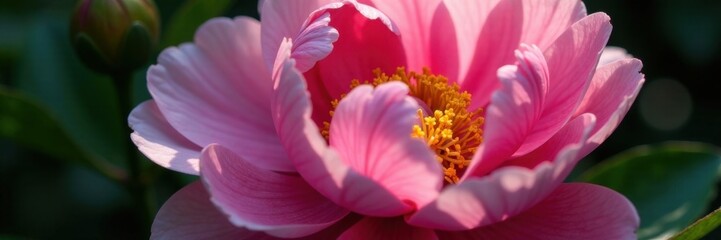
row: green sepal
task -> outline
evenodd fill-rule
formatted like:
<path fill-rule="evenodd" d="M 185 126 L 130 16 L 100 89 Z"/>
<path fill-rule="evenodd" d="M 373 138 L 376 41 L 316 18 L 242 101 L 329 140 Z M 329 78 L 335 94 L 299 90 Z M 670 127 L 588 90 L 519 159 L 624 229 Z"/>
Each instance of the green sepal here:
<path fill-rule="evenodd" d="M 129 72 L 141 67 L 145 65 L 147 62 L 154 44 L 149 31 L 140 21 L 133 21 L 121 44 L 119 60 L 119 70 Z"/>
<path fill-rule="evenodd" d="M 96 71 L 103 73 L 109 73 L 114 72 L 115 68 L 109 60 L 98 47 L 95 43 L 91 37 L 84 33 L 78 33 L 73 42 L 76 51 L 80 59 L 90 68 Z"/>

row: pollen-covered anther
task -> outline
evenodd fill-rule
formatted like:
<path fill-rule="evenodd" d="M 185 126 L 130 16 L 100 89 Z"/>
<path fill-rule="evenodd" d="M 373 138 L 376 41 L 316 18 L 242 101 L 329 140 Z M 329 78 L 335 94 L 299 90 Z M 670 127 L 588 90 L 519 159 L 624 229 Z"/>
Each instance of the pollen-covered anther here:
<path fill-rule="evenodd" d="M 411 132 L 412 137 L 423 139 L 431 150 L 436 153 L 436 158 L 443 168 L 443 177 L 447 183 L 457 183 L 470 162 L 477 148 L 482 143 L 482 126 L 484 122 L 482 115 L 482 108 L 471 111 L 467 109 L 470 105 L 471 97 L 469 93 L 460 91 L 460 87 L 456 83 L 451 83 L 443 76 L 431 74 L 430 70 L 425 68 L 421 74 L 414 72 L 407 72 L 401 66 L 393 75 L 388 76 L 379 69 L 373 71 L 375 78 L 371 81 L 366 81 L 362 83 L 358 80 L 353 80 L 350 85 L 351 90 L 361 84 L 370 84 L 375 86 L 392 81 L 399 81 L 405 83 L 409 88 L 409 95 L 425 103 L 429 112 L 425 114 L 424 109 L 418 109 L 417 114 L 419 119 L 418 124 L 414 125 Z M 325 138 L 329 138 L 330 122 L 324 122 L 321 132 Z M 331 103 L 331 109 L 329 113 L 331 117 L 340 100 L 334 99 Z"/>

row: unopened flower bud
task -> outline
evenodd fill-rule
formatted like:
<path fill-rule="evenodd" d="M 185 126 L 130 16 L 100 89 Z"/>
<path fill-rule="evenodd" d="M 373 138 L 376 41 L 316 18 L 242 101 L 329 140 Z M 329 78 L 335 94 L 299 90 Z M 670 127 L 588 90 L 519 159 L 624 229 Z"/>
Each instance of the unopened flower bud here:
<path fill-rule="evenodd" d="M 144 65 L 148 59 L 158 41 L 159 29 L 159 15 L 153 0 L 79 0 L 71 21 L 71 42 L 81 60 L 92 69 L 105 73 L 111 73 L 128 72 Z"/>

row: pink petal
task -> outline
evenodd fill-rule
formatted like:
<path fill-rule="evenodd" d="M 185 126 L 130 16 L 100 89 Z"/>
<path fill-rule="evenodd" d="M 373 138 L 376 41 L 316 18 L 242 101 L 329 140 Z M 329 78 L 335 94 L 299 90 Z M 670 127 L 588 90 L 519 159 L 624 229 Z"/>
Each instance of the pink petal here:
<path fill-rule="evenodd" d="M 317 125 L 311 118 L 311 114 L 313 107 L 310 102 L 310 96 L 307 90 L 304 77 L 295 67 L 295 60 L 290 58 L 291 52 L 292 44 L 290 39 L 286 39 L 281 45 L 274 67 L 273 81 L 274 81 L 272 102 L 271 107 L 273 114 L 273 120 L 282 143 L 287 152 L 296 166 L 305 164 L 307 162 L 315 162 L 320 161 L 328 149 L 326 141 L 321 135 Z M 303 176 L 303 170 L 299 172 Z"/>
<path fill-rule="evenodd" d="M 331 118 L 329 113 L 331 109 L 331 102 L 337 98 L 330 96 L 328 92 L 321 79 L 319 69 L 315 67 L 308 71 L 304 73 L 303 80 L 303 90 L 310 92 L 309 97 L 313 106 L 313 110 L 311 114 L 312 118 L 317 126 L 323 126 L 324 122 L 330 122 Z M 306 79 L 311 80 L 306 82 Z"/>
<path fill-rule="evenodd" d="M 363 81 L 372 80 L 372 71 L 378 67 L 387 72 L 393 72 L 398 67 L 405 65 L 405 60 L 396 28 L 387 17 L 374 8 L 352 1 L 345 1 L 330 4 L 314 12 L 309 20 L 330 14 L 332 27 L 338 30 L 343 37 L 334 43 L 333 53 L 315 66 L 305 73 L 314 109 L 312 115 L 317 124 L 321 125 L 325 121 L 330 121 L 329 111 L 331 100 L 340 99 L 340 95 L 348 92 L 351 81 L 355 79 Z M 355 56 L 350 59 L 346 56 Z"/>
<path fill-rule="evenodd" d="M 210 197 L 200 182 L 195 182 L 185 187 L 177 192 L 169 199 L 163 205 L 158 212 L 151 228 L 151 234 L 150 239 L 158 240 L 163 239 L 173 240 L 178 239 L 277 239 L 260 232 L 256 232 L 243 228 L 234 226 L 228 221 L 227 217 L 218 210 L 210 201 Z"/>
<path fill-rule="evenodd" d="M 490 98 L 492 92 L 498 87 L 498 83 L 495 79 L 496 70 L 503 65 L 512 63 L 513 57 L 513 51 L 520 43 L 533 44 L 540 46 L 543 51 L 562 33 L 573 23 L 585 16 L 585 8 L 580 1 L 537 1 L 529 0 L 523 1 L 513 0 L 469 1 L 447 0 L 443 3 L 448 9 L 456 25 L 455 29 L 458 34 L 458 48 L 460 52 L 460 74 L 458 79 L 464 90 L 468 90 L 473 96 L 473 107 L 481 107 L 486 105 Z"/>
<path fill-rule="evenodd" d="M 303 76 L 294 66 L 295 60 L 290 58 L 292 45 L 291 40 L 285 39 L 278 52 L 274 69 L 274 91 L 272 101 L 272 108 L 275 123 L 284 146 L 294 162 L 299 165 L 309 162 L 318 162 L 328 150 L 326 142 L 321 135 L 317 126 L 310 117 L 312 109 Z M 354 223 L 355 214 L 351 214 L 334 225 L 321 232 L 305 237 L 309 239 L 334 239 L 345 229 Z M 300 171 L 301 177 L 304 172 Z"/>
<path fill-rule="evenodd" d="M 220 18 L 211 20 L 199 28 L 196 34 L 195 43 L 182 45 L 178 48 L 169 48 L 161 53 L 158 64 L 151 67 L 148 72 L 148 87 L 160 110 L 172 126 L 185 137 L 199 146 L 205 146 L 212 143 L 218 143 L 228 146 L 254 164 L 267 169 L 282 171 L 295 171 L 282 148 L 273 125 L 269 107 L 271 90 L 270 76 L 257 69 L 263 69 L 260 50 L 260 26 L 258 22 L 246 17 L 240 17 L 233 20 Z"/>
<path fill-rule="evenodd" d="M 211 195 L 211 201 L 222 211 L 229 216 L 230 222 L 237 226 L 245 227 L 252 230 L 263 231 L 271 235 L 281 237 L 302 237 L 319 231 L 335 223 L 347 215 L 348 211 L 335 205 L 319 194 L 299 176 L 273 172 L 255 167 L 226 148 L 213 144 L 204 149 L 201 156 L 201 177 Z"/>
<path fill-rule="evenodd" d="M 536 168 L 540 163 L 552 161 L 564 147 L 577 143 L 578 135 L 582 133 L 587 127 L 589 131 L 589 136 L 593 133 L 592 129 L 596 126 L 598 121 L 596 117 L 590 113 L 586 113 L 576 118 L 577 122 L 584 118 L 585 123 L 582 129 L 578 126 L 570 125 L 565 126 L 561 131 L 557 132 L 554 136 L 541 146 L 533 151 L 525 155 L 507 160 L 500 167 L 511 166 L 519 166 L 531 169 Z M 573 165 L 586 154 L 579 153 L 573 161 Z M 582 149 L 587 148 L 588 140 L 582 147 Z M 567 174 L 563 174 L 562 178 L 565 178 Z"/>
<path fill-rule="evenodd" d="M 170 125 L 162 114 L 153 100 L 149 100 L 137 106 L 130 114 L 128 120 L 130 127 L 135 131 L 131 134 L 131 138 L 141 152 L 151 160 L 160 166 L 184 173 L 198 175 L 198 158 L 200 154 L 201 148 L 188 140 L 179 133 Z"/>
<path fill-rule="evenodd" d="M 540 120 L 549 86 L 548 70 L 544 57 L 537 47 L 523 45 L 515 54 L 519 62 L 515 65 L 507 65 L 498 70 L 498 76 L 502 85 L 500 89 L 494 93 L 493 99 L 486 113 L 486 125 L 484 129 L 484 143 L 474 157 L 467 171 L 466 176 L 482 176 L 494 169 L 505 160 L 527 141 L 535 128 L 534 124 Z"/>
<path fill-rule="evenodd" d="M 331 173 L 342 174 L 344 170 L 354 176 L 348 177 L 365 184 L 355 186 L 372 188 L 374 194 L 384 199 L 391 199 L 383 204 L 378 204 L 367 199 L 362 201 L 371 205 L 361 207 L 368 208 L 379 208 L 375 211 L 387 215 L 395 215 L 400 213 L 383 212 L 383 208 L 393 209 L 397 212 L 406 212 L 412 209 L 413 202 L 400 202 L 397 197 L 370 178 L 360 175 L 338 159 L 338 154 L 334 151 L 328 149 L 324 139 L 320 135 L 318 128 L 310 117 L 311 109 L 308 93 L 305 87 L 303 76 L 293 66 L 295 61 L 290 58 L 291 43 L 287 40 L 281 46 L 274 76 L 274 95 L 272 107 L 274 114 L 274 120 L 283 144 L 297 167 L 298 173 L 323 194 L 336 202 L 340 202 L 340 189 L 343 185 L 340 175 L 331 180 Z M 428 197 L 427 192 L 422 187 L 415 193 L 419 202 Z M 344 191 L 348 191 L 355 195 L 345 198 L 352 199 L 351 197 L 362 198 L 361 194 L 368 192 L 363 190 L 349 191 L 347 187 Z M 419 166 L 410 166 L 409 169 L 417 169 L 426 165 L 415 163 Z M 436 175 L 429 182 L 440 181 L 440 176 Z M 402 189 L 389 184 L 401 194 L 405 194 Z M 409 138 L 411 129 L 409 124 L 405 137 Z M 412 186 L 428 184 L 428 180 L 423 183 L 416 183 Z M 405 96 L 401 102 L 407 101 Z"/>
<path fill-rule="evenodd" d="M 460 56 L 461 52 L 458 43 L 457 39 L 459 35 L 456 29 L 450 13 L 445 4 L 441 4 L 437 8 L 433 15 L 433 19 L 430 28 L 432 31 L 430 34 L 427 53 L 429 59 L 423 62 L 415 62 L 411 58 L 416 58 L 408 51 L 414 51 L 410 47 L 406 47 L 406 54 L 409 62 L 409 66 L 427 66 L 435 73 L 445 76 L 453 82 L 458 82 L 460 78 L 461 67 L 460 60 Z M 413 41 L 405 37 L 401 36 L 404 41 Z M 404 46 L 411 43 L 405 44 Z"/>
<path fill-rule="evenodd" d="M 476 54 L 476 49 L 481 32 L 484 28 L 490 14 L 499 2 L 504 0 L 490 0 L 486 1 L 466 0 L 444 0 L 442 5 L 438 7 L 446 11 L 451 19 L 455 32 L 457 49 L 454 53 L 452 47 L 447 54 L 457 54 L 457 56 L 449 56 L 449 58 L 459 58 L 454 62 L 458 62 L 458 78 L 453 78 L 454 75 L 448 75 L 449 79 L 456 80 L 460 82 L 464 81 L 471 65 L 472 59 Z"/>
<path fill-rule="evenodd" d="M 367 239 L 384 240 L 408 239 L 421 240 L 429 240 L 438 239 L 438 238 L 433 230 L 425 228 L 414 227 L 406 224 L 401 217 L 391 218 L 380 218 L 366 217 L 343 233 L 338 239 L 345 240 L 363 240 Z"/>
<path fill-rule="evenodd" d="M 584 114 L 573 120 L 553 137 L 553 142 L 559 142 L 562 138 L 567 140 L 569 144 L 565 145 L 545 145 L 536 150 L 541 152 L 535 155 L 553 158 L 536 166 L 533 170 L 523 167 L 511 166 L 499 168 L 487 176 L 467 178 L 459 184 L 446 187 L 434 202 L 420 209 L 408 218 L 409 223 L 416 226 L 455 231 L 466 230 L 499 222 L 519 214 L 533 206 L 544 198 L 556 188 L 570 172 L 579 158 L 578 153 L 586 139 L 595 122 L 593 116 L 589 114 Z"/>
<path fill-rule="evenodd" d="M 299 238 L 293 238 L 299 240 L 308 240 L 331 239 L 338 239 L 340 235 L 348 229 L 359 221 L 362 217 L 356 214 L 350 213 L 346 217 L 327 228 L 319 232 L 305 237 Z"/>
<path fill-rule="evenodd" d="M 645 80 L 644 75 L 640 73 L 643 64 L 637 59 L 626 58 L 610 63 L 598 68 L 589 87 L 588 91 L 575 114 L 592 113 L 597 116 L 598 122 L 597 126 L 592 130 L 592 134 L 587 144 L 582 151 L 583 156 L 591 152 L 611 135 L 628 111 L 639 92 Z"/>
<path fill-rule="evenodd" d="M 518 48 L 520 41 L 523 25 L 523 9 L 520 0 L 501 0 L 491 11 L 487 12 L 487 16 L 484 25 L 476 26 L 482 28 L 473 48 L 464 48 L 459 46 L 459 51 L 463 52 L 471 51 L 473 55 L 469 62 L 470 66 L 465 74 L 462 71 L 459 79 L 462 89 L 467 91 L 472 94 L 472 99 L 471 108 L 477 108 L 487 105 L 493 91 L 498 88 L 499 83 L 496 79 L 497 69 L 504 65 L 512 63 L 514 58 L 514 50 Z M 457 26 L 460 24 L 465 24 L 469 20 L 455 17 L 454 20 Z M 461 35 L 465 35 L 464 31 L 456 31 Z M 469 6 L 461 6 L 461 8 L 469 8 Z M 473 11 L 476 9 L 472 9 L 464 11 Z M 480 14 L 475 12 L 470 13 L 471 14 Z M 454 13 L 452 10 L 451 14 L 453 17 Z M 465 63 L 461 62 L 461 67 Z"/>
<path fill-rule="evenodd" d="M 421 71 L 423 67 L 430 67 L 434 73 L 443 75 L 453 80 L 457 79 L 458 63 L 456 40 L 456 35 L 453 22 L 447 9 L 441 5 L 442 0 L 429 0 L 425 1 L 407 0 L 390 1 L 376 0 L 366 0 L 362 2 L 375 7 L 387 15 L 398 27 L 408 63 L 406 67 L 410 70 Z"/>
<path fill-rule="evenodd" d="M 323 161 L 298 165 L 299 169 L 315 188 L 340 205 L 359 213 L 374 216 L 395 216 L 408 212 L 433 200 L 442 186 L 441 168 L 435 159 L 434 155 L 422 140 L 411 137 L 412 127 L 418 121 L 416 112 L 419 108 L 415 100 L 408 96 L 408 87 L 399 82 L 393 82 L 379 85 L 375 90 L 369 85 L 359 86 L 349 93 L 339 104 L 330 127 L 330 145 L 335 152 L 326 156 Z"/>
<path fill-rule="evenodd" d="M 165 239 L 171 240 L 182 239 L 220 239 L 276 240 L 280 239 L 261 232 L 252 231 L 245 228 L 235 226 L 229 221 L 227 216 L 220 211 L 211 201 L 208 193 L 200 182 L 195 182 L 185 187 L 176 193 L 169 199 L 165 203 L 158 212 L 152 226 L 150 239 L 158 240 Z M 355 223 L 359 217 L 354 216 L 350 216 L 319 232 L 299 239 L 315 240 L 316 239 L 336 239 L 342 233 Z"/>
<path fill-rule="evenodd" d="M 312 107 L 309 94 L 306 88 L 305 81 L 302 74 L 294 67 L 295 63 L 294 59 L 290 58 L 292 45 L 288 38 L 281 44 L 274 67 L 273 82 L 274 80 L 273 95 L 271 107 L 273 114 L 273 120 L 278 132 L 283 145 L 291 159 L 296 166 L 301 166 L 311 163 L 320 162 L 328 150 L 327 144 L 325 140 L 321 135 L 317 126 L 311 118 Z M 299 168 L 298 170 L 301 176 L 308 180 L 314 180 L 309 178 L 306 172 L 313 169 Z"/>
<path fill-rule="evenodd" d="M 553 43 L 545 53 L 548 65 L 550 81 L 547 100 L 540 120 L 534 123 L 534 129 L 529 135 L 514 156 L 521 156 L 531 151 L 545 142 L 568 121 L 581 100 L 590 82 L 596 67 L 600 55 L 609 37 L 611 30 L 610 20 L 608 16 L 602 13 L 597 13 L 584 18 L 573 25 Z"/>
<path fill-rule="evenodd" d="M 296 59 L 296 68 L 302 72 L 308 71 L 310 69 L 314 66 L 316 62 L 324 58 L 330 54 L 333 49 L 333 44 L 338 38 L 338 31 L 332 27 L 328 26 L 330 22 L 330 14 L 327 13 L 320 16 L 306 26 L 304 26 L 302 32 L 294 40 L 294 47 L 292 51 L 292 58 Z"/>
<path fill-rule="evenodd" d="M 579 0 L 553 0 L 549 1 L 527 0 L 523 0 L 523 13 L 524 17 L 523 32 L 521 42 L 527 44 L 532 44 L 536 45 L 543 51 L 552 44 L 556 38 L 566 31 L 571 25 L 586 16 L 586 10 L 584 4 Z"/>
<path fill-rule="evenodd" d="M 521 156 L 531 151 L 542 144 L 568 121 L 584 94 L 593 75 L 599 56 L 611 33 L 611 26 L 609 17 L 602 13 L 597 13 L 582 19 L 574 24 L 553 43 L 545 53 L 548 65 L 550 80 L 548 91 L 548 96 L 540 121 L 534 123 L 534 129 L 514 156 Z"/>
<path fill-rule="evenodd" d="M 600 57 L 599 62 L 597 68 L 601 68 L 600 67 L 618 60 L 629 58 L 633 58 L 632 57 L 625 49 L 619 47 L 609 46 L 610 47 L 605 47 Z"/>
<path fill-rule="evenodd" d="M 571 183 L 562 185 L 539 204 L 520 215 L 499 223 L 465 232 L 443 232 L 438 234 L 444 239 L 590 239 L 637 239 L 636 232 L 639 225 L 639 218 L 634 207 L 625 197 L 614 191 L 601 186 L 582 183 Z"/>
<path fill-rule="evenodd" d="M 352 1 L 345 1 L 327 5 L 312 14 L 311 19 L 330 14 L 330 25 L 339 32 L 339 38 L 334 44 L 332 53 L 322 60 L 317 62 L 315 66 L 306 77 L 314 106 L 330 106 L 330 100 L 339 99 L 342 94 L 349 92 L 351 81 L 355 79 L 362 81 L 373 80 L 373 69 L 380 68 L 383 72 L 390 73 L 395 72 L 396 68 L 406 65 L 404 50 L 397 32 L 397 28 L 393 25 L 388 18 L 376 9 L 369 6 Z M 327 120 L 329 118 L 327 109 L 317 109 L 313 118 Z"/>
<path fill-rule="evenodd" d="M 318 34 L 327 33 L 326 37 L 332 37 L 332 30 L 325 28 L 323 24 L 318 24 L 314 27 L 304 28 L 304 24 L 313 11 L 329 3 L 334 2 L 334 0 L 295 0 L 291 1 L 283 0 L 265 0 L 258 3 L 258 8 L 263 26 L 261 30 L 262 46 L 263 58 L 268 69 L 274 64 L 276 55 L 280 45 L 284 38 L 290 38 L 295 39 L 302 35 L 306 35 L 306 37 L 311 33 Z M 324 37 L 319 38 L 307 38 L 322 40 Z"/>

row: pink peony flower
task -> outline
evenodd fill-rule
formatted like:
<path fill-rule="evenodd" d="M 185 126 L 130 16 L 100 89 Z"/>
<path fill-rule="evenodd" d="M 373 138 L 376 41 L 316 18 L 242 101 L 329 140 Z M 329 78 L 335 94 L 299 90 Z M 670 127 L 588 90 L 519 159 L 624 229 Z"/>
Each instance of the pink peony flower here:
<path fill-rule="evenodd" d="M 154 99 L 137 106 L 129 118 L 133 140 L 146 156 L 163 167 L 200 176 L 200 181 L 185 187 L 168 200 L 155 217 L 151 239 L 258 239 L 306 237 L 312 239 L 493 239 L 512 238 L 632 239 L 640 221 L 632 204 L 620 194 L 598 185 L 562 182 L 578 161 L 610 136 L 628 110 L 643 83 L 642 64 L 617 48 L 604 49 L 611 31 L 610 18 L 602 12 L 588 15 L 582 2 L 569 0 L 470 0 L 382 1 L 264 0 L 259 8 L 262 23 L 247 17 L 212 19 L 197 30 L 194 43 L 166 49 L 148 72 L 148 87 Z"/>

